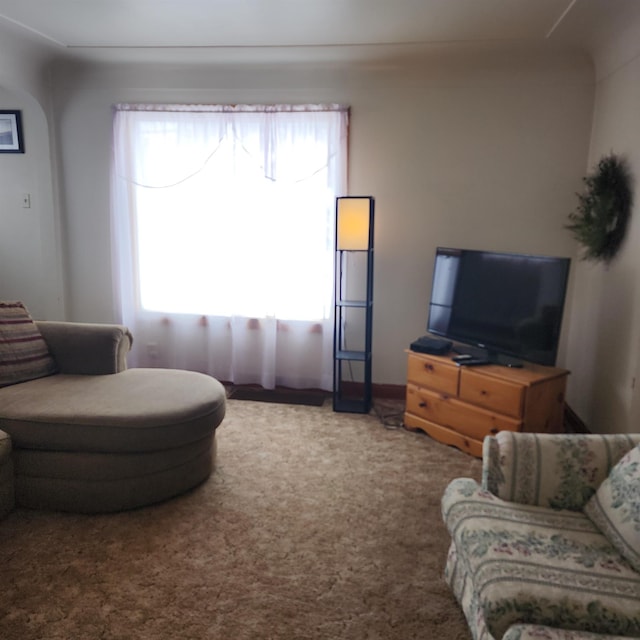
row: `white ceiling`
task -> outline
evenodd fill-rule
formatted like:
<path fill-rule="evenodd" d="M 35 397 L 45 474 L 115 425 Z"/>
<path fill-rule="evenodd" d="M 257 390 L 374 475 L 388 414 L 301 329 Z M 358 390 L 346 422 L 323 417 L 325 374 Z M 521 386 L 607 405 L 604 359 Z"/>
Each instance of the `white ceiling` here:
<path fill-rule="evenodd" d="M 639 14 L 640 0 L 0 0 L 0 20 L 53 46 L 60 51 L 80 58 L 134 60 L 144 56 L 160 60 L 170 55 L 190 53 L 220 55 L 242 52 L 257 56 L 277 50 L 292 61 L 303 57 L 309 52 L 333 49 L 370 51 L 377 48 L 410 47 L 439 44 L 507 42 L 540 43 L 550 40 L 562 44 L 592 45 L 598 34 L 633 12 Z"/>

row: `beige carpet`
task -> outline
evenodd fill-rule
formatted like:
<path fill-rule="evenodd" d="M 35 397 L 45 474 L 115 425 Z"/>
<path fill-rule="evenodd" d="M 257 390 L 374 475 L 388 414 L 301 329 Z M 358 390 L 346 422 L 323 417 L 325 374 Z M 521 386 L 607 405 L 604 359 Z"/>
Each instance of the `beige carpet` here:
<path fill-rule="evenodd" d="M 1 640 L 62 639 L 199 640 L 292 639 L 469 640 L 465 621 L 441 576 L 449 541 L 439 515 L 439 499 L 449 479 L 460 475 L 480 477 L 480 461 L 420 434 L 384 427 L 375 415 L 335 414 L 329 406 L 311 407 L 230 400 L 226 419 L 218 430 L 218 468 L 208 481 L 188 494 L 159 505 L 125 513 L 102 516 L 85 516 L 17 510 L 0 523 L 0 636 Z"/>

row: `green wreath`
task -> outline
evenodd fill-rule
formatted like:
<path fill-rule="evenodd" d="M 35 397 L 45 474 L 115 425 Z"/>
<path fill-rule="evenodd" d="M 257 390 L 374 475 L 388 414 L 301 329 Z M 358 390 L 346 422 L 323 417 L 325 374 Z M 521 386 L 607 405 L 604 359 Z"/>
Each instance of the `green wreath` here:
<path fill-rule="evenodd" d="M 631 185 L 631 177 L 625 161 L 612 154 L 602 158 L 594 172 L 583 179 L 585 191 L 577 195 L 579 200 L 577 210 L 569 215 L 570 224 L 565 227 L 573 232 L 574 238 L 585 247 L 583 259 L 609 262 L 617 253 L 625 236 L 631 212 L 633 200 Z"/>

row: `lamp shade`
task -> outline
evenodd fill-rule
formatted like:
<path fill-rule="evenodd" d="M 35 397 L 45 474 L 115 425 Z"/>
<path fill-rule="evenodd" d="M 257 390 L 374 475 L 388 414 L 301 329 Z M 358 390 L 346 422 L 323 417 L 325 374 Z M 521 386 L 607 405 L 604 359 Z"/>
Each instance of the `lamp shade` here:
<path fill-rule="evenodd" d="M 338 250 L 368 250 L 370 241 L 372 208 L 373 197 L 350 197 L 338 197 L 336 201 L 336 246 Z"/>

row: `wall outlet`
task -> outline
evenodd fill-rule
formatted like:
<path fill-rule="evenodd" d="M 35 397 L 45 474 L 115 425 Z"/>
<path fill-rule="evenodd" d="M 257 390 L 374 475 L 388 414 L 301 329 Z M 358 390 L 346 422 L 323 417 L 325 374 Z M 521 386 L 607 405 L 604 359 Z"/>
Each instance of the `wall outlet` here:
<path fill-rule="evenodd" d="M 151 342 L 147 343 L 147 353 L 150 358 L 156 358 L 159 356 L 158 343 L 154 342 Z"/>
<path fill-rule="evenodd" d="M 22 195 L 22 208 L 26 208 L 27 209 L 31 208 L 31 197 L 29 193 L 26 193 Z"/>

